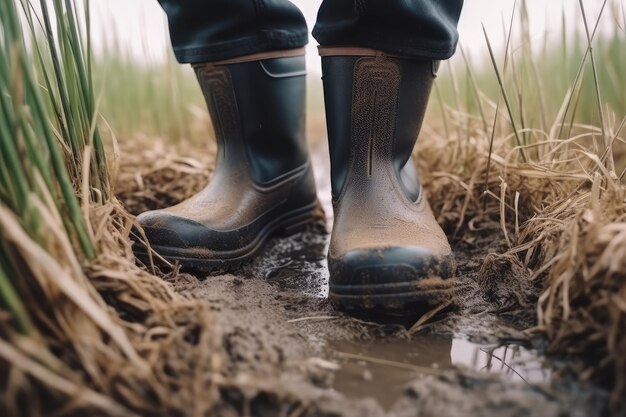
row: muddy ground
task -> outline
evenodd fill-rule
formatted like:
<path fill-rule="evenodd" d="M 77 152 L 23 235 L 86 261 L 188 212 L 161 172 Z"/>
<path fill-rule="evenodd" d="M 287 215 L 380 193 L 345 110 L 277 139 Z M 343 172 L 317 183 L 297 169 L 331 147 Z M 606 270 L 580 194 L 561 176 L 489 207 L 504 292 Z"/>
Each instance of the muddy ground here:
<path fill-rule="evenodd" d="M 224 366 L 228 377 L 221 390 L 222 400 L 216 414 L 226 416 L 469 416 L 601 416 L 608 394 L 599 388 L 580 385 L 568 371 L 568 366 L 555 358 L 546 356 L 542 337 L 524 330 L 534 326 L 536 300 L 540 290 L 528 271 L 513 257 L 494 255 L 506 252 L 505 242 L 493 236 L 502 236 L 498 224 L 477 222 L 470 235 L 449 235 L 460 265 L 455 284 L 457 295 L 442 311 L 432 317 L 398 325 L 373 323 L 349 317 L 334 309 L 326 300 L 328 275 L 325 258 L 328 235 L 318 230 L 310 230 L 285 239 L 272 239 L 257 259 L 233 274 L 199 277 L 182 274 L 171 280 L 177 290 L 207 303 L 214 312 L 226 351 Z M 328 182 L 322 149 L 314 153 L 321 198 L 327 213 L 331 214 Z"/>

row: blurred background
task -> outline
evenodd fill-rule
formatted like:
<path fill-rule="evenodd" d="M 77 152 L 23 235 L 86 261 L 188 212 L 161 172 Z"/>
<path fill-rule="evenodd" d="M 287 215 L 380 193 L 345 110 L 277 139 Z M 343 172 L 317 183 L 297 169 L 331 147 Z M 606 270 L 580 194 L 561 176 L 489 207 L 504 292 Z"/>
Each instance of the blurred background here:
<path fill-rule="evenodd" d="M 462 135 L 471 131 L 470 123 L 488 124 L 504 87 L 512 98 L 510 104 L 521 130 L 549 132 L 555 124 L 578 122 L 592 125 L 617 124 L 626 111 L 626 81 L 626 36 L 624 32 L 625 14 L 623 0 L 555 0 L 466 0 L 459 27 L 460 43 L 458 53 L 443 66 L 430 107 L 426 127 L 447 135 L 453 127 L 462 124 Z M 108 0 L 91 3 L 96 80 L 102 88 L 101 110 L 118 137 L 149 136 L 170 140 L 206 138 L 208 118 L 191 69 L 176 63 L 171 53 L 165 16 L 156 0 Z M 314 140 L 325 137 L 325 129 L 320 77 L 320 64 L 315 41 L 312 37 L 307 49 L 310 84 L 308 120 L 309 136 Z M 314 25 L 319 1 L 294 0 L 306 16 L 310 29 Z M 586 55 L 588 45 L 583 9 L 589 31 L 597 30 L 593 44 L 597 69 L 597 85 L 590 59 Z M 483 25 L 494 52 L 493 60 L 489 55 Z M 596 96 L 598 91 L 606 109 L 600 113 Z M 496 69 L 501 72 L 503 85 L 498 84 Z M 510 47 L 506 48 L 508 33 L 512 33 Z M 565 115 L 556 120 L 565 106 Z"/>
<path fill-rule="evenodd" d="M 141 63 L 163 63 L 167 58 L 169 42 L 165 17 L 156 0 L 108 0 L 104 2 L 92 2 L 92 9 L 94 13 L 94 41 L 101 49 L 107 42 L 118 41 L 121 49 L 134 56 Z M 495 49 L 503 48 L 507 35 L 503 31 L 503 25 L 508 26 L 515 0 L 466 0 L 459 27 L 461 45 L 471 56 L 480 57 L 485 51 L 485 41 L 482 29 L 484 23 Z M 536 47 L 540 47 L 546 42 L 557 44 L 561 38 L 564 19 L 573 23 L 580 8 L 578 0 L 528 0 L 526 4 L 529 15 L 529 28 L 532 40 L 537 42 Z M 310 0 L 292 0 L 304 14 L 311 30 L 314 26 L 320 1 Z M 308 64 L 311 72 L 319 72 L 320 65 L 315 40 L 311 37 L 307 52 Z M 583 3 L 591 21 L 597 16 L 602 6 L 602 0 L 587 0 Z M 585 31 L 581 20 L 567 28 L 571 37 L 575 31 Z M 611 24 L 607 21 L 599 30 L 609 33 Z"/>

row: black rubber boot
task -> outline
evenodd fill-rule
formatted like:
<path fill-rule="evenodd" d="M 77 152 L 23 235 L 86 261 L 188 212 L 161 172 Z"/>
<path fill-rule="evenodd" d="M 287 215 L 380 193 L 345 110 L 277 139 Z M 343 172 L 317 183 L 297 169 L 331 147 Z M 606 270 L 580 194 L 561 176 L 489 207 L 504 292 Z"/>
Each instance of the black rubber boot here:
<path fill-rule="evenodd" d="M 322 51 L 324 88 L 331 159 L 332 183 L 335 219 L 328 257 L 330 273 L 330 299 L 338 307 L 371 316 L 405 316 L 417 314 L 434 307 L 452 295 L 450 281 L 445 281 L 455 273 L 455 261 L 446 236 L 438 224 L 422 191 L 411 155 L 422 124 L 432 84 L 435 77 L 436 62 L 386 56 L 380 52 L 364 50 L 348 50 L 349 56 L 339 48 Z"/>
<path fill-rule="evenodd" d="M 138 218 L 153 249 L 167 260 L 180 263 L 184 269 L 202 272 L 231 269 L 254 256 L 269 236 L 290 234 L 311 223 L 323 223 L 323 214 L 317 200 L 314 180 L 305 137 L 305 61 L 303 55 L 260 60 L 246 57 L 235 63 L 205 64 L 194 66 L 201 87 L 211 116 L 218 144 L 217 164 L 213 178 L 205 189 L 190 199 L 170 208 L 143 213 Z"/>

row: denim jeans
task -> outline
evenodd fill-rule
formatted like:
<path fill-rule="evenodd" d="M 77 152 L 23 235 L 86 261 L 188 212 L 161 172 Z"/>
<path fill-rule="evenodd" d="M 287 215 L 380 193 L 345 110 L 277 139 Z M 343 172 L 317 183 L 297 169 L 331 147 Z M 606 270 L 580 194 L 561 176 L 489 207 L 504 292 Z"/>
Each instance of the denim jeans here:
<path fill-rule="evenodd" d="M 158 0 L 168 16 L 171 39 L 176 57 L 182 63 L 209 62 L 239 57 L 255 53 L 298 48 L 306 45 L 308 38 L 308 29 L 301 11 L 288 0 Z M 451 57 L 455 52 L 458 36 L 456 28 L 464 0 L 323 0 L 312 36 L 323 46 L 350 46 L 371 48 L 415 58 L 442 60 Z"/>

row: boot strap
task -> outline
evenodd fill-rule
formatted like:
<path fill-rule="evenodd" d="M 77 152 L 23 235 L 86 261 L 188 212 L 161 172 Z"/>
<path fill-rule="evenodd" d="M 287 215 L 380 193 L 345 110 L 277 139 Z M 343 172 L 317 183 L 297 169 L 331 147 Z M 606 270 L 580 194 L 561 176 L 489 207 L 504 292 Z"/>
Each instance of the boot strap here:
<path fill-rule="evenodd" d="M 261 52 L 253 54 L 217 61 L 202 63 L 192 64 L 193 68 L 206 65 L 208 64 L 216 66 L 260 61 L 271 59 L 304 56 L 305 54 L 305 48 L 301 48 Z"/>

